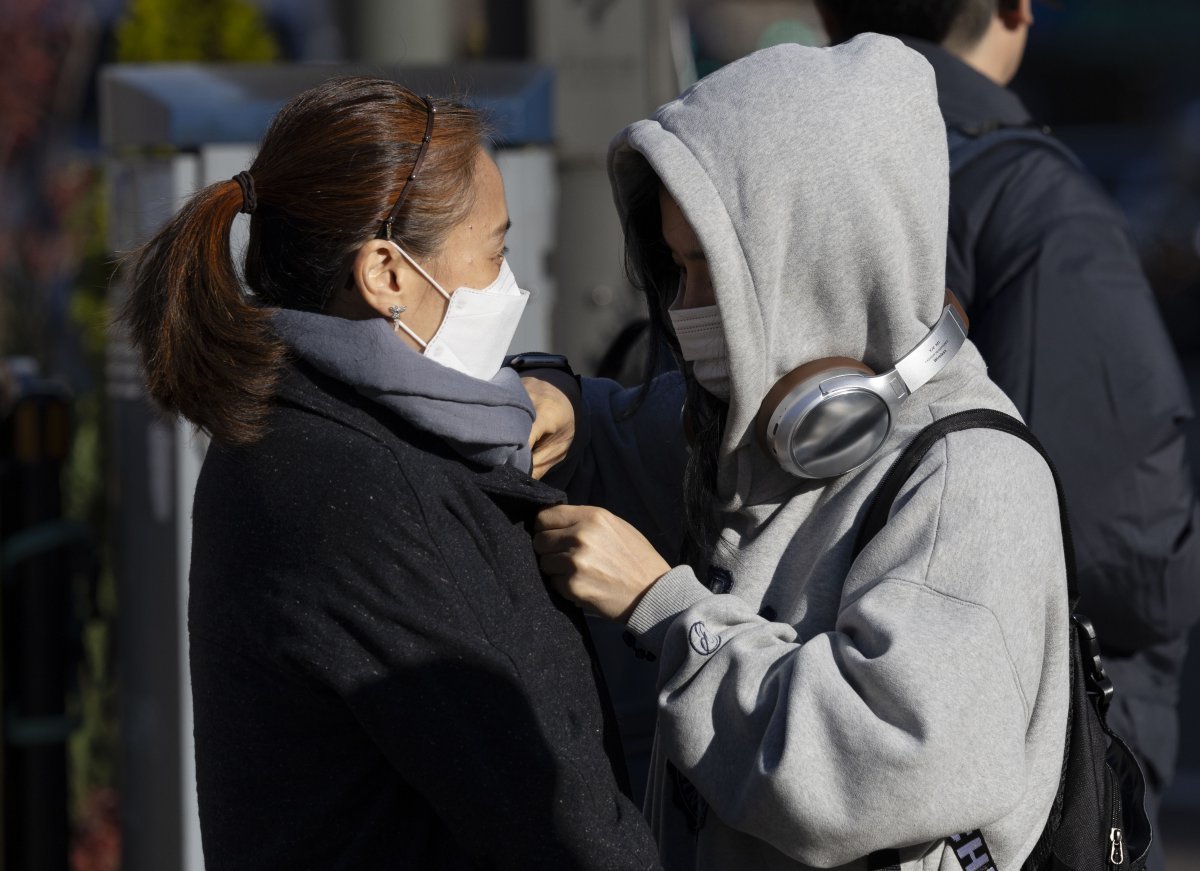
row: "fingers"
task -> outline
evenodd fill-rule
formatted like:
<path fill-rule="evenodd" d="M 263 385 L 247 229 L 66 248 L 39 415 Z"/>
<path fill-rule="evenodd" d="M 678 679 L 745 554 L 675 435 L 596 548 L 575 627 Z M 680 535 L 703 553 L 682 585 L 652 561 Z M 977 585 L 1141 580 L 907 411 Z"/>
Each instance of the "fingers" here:
<path fill-rule="evenodd" d="M 532 469 L 531 473 L 534 478 L 541 479 L 547 472 L 565 459 L 566 453 L 565 447 L 561 439 L 555 438 L 553 432 L 537 440 L 531 437 L 532 463 Z"/>
<path fill-rule="evenodd" d="M 568 600 L 594 609 L 596 613 L 611 619 L 624 619 L 644 592 L 671 568 L 644 538 L 631 526 L 605 510 L 589 506 L 562 505 L 542 510 L 536 519 L 533 546 L 541 570 L 553 588 Z"/>
<path fill-rule="evenodd" d="M 584 549 L 581 524 L 591 514 L 598 510 L 587 506 L 562 505 L 542 510 L 535 521 L 535 533 L 532 538 L 533 551 L 538 555 L 539 568 L 544 574 L 556 578 L 556 585 L 562 594 L 576 602 L 578 598 L 565 592 L 569 580 L 580 570 L 580 560 Z"/>
<path fill-rule="evenodd" d="M 535 534 L 551 530 L 564 528 L 570 525 L 570 521 L 564 515 L 562 511 L 564 506 L 558 505 L 541 510 L 535 519 L 533 527 Z"/>
<path fill-rule="evenodd" d="M 534 524 L 534 532 L 556 529 L 565 529 L 585 521 L 591 516 L 604 512 L 600 509 L 590 506 L 557 505 L 544 509 L 539 512 Z"/>
<path fill-rule="evenodd" d="M 539 478 L 565 458 L 574 439 L 576 410 L 574 405 L 578 400 L 578 386 L 572 377 L 556 370 L 538 370 L 536 374 L 523 374 L 521 380 L 534 407 L 535 415 L 529 438 L 529 444 L 535 453 L 534 476 Z"/>
<path fill-rule="evenodd" d="M 563 552 L 551 553 L 539 557 L 538 564 L 543 574 L 555 579 L 558 584 L 565 587 L 576 571 L 576 567 L 573 555 Z"/>
<path fill-rule="evenodd" d="M 582 600 L 573 589 L 579 567 L 577 563 L 578 549 L 578 539 L 573 533 L 561 530 L 553 530 L 536 534 L 533 539 L 533 548 L 538 557 L 538 566 L 551 585 L 560 595 L 576 604 L 582 604 Z"/>
<path fill-rule="evenodd" d="M 542 440 L 546 433 L 546 429 L 544 425 L 540 425 L 536 419 L 532 425 L 528 443 L 532 450 L 537 451 L 539 442 Z"/>
<path fill-rule="evenodd" d="M 579 539 L 571 529 L 553 529 L 535 533 L 532 542 L 534 551 L 538 556 L 556 553 L 567 553 L 579 547 Z"/>
<path fill-rule="evenodd" d="M 537 445 L 533 445 L 531 455 L 531 469 L 530 473 L 533 478 L 541 480 L 554 464 L 552 458 L 547 457 L 544 449 L 540 449 Z"/>

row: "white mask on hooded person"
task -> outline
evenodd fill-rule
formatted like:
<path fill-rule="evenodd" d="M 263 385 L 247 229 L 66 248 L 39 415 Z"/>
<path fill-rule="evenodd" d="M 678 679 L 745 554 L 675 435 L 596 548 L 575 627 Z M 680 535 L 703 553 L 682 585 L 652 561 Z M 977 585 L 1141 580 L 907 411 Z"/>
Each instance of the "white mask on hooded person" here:
<path fill-rule="evenodd" d="M 400 247 L 396 246 L 399 252 L 447 301 L 447 308 L 441 324 L 433 337 L 426 342 L 400 320 L 396 325 L 421 346 L 425 356 L 449 368 L 482 380 L 491 380 L 501 368 L 529 297 L 529 292 L 519 287 L 506 259 L 502 261 L 498 276 L 484 289 L 460 287 L 451 295 L 424 269 Z"/>
<path fill-rule="evenodd" d="M 730 397 L 730 382 L 727 345 L 717 305 L 668 310 L 683 358 L 692 364 L 693 376 L 702 387 L 718 399 L 728 402 Z"/>

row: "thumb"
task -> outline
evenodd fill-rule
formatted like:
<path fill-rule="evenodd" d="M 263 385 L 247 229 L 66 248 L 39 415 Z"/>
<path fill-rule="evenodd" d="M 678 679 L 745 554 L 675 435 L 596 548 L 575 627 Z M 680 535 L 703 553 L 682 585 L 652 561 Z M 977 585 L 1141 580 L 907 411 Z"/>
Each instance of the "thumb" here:
<path fill-rule="evenodd" d="M 528 443 L 531 448 L 535 446 L 544 437 L 546 430 L 546 426 L 539 416 L 534 419 L 531 426 L 531 431 L 529 436 Z"/>

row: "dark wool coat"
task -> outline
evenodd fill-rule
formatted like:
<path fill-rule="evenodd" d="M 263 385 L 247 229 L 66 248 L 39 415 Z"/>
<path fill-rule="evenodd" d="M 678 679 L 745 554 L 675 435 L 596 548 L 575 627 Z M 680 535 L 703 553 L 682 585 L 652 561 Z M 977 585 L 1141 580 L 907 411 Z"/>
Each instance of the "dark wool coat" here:
<path fill-rule="evenodd" d="M 580 613 L 548 592 L 532 552 L 527 524 L 540 507 L 560 501 L 563 494 L 509 467 L 487 470 L 469 467 L 429 436 L 303 364 L 295 364 L 284 379 L 266 438 L 248 449 L 210 448 L 196 490 L 189 613 L 198 789 L 204 854 L 208 869 L 640 869 L 657 867 L 656 850 L 640 812 L 618 788 L 619 747 Z"/>
<path fill-rule="evenodd" d="M 1177 696 L 1188 631 L 1200 614 L 1200 517 L 1181 424 L 1193 415 L 1184 379 L 1121 213 L 1092 178 L 1050 147 L 1019 141 L 997 146 L 965 165 L 951 182 L 947 284 L 968 308 L 972 338 L 987 362 L 990 376 L 1007 393 L 1056 463 L 1065 490 L 1078 559 L 1081 610 L 1094 621 L 1117 692 L 1108 720 L 1139 754 L 1155 799 L 1170 780 L 1178 745 Z M 1033 123 L 1021 100 L 934 44 L 905 37 L 933 65 L 946 126 L 967 132 Z"/>

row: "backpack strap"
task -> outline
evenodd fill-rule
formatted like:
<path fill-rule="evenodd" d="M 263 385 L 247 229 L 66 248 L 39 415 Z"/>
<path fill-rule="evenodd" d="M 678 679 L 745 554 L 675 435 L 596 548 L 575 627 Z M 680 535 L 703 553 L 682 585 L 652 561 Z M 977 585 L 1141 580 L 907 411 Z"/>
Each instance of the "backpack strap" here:
<path fill-rule="evenodd" d="M 888 470 L 867 511 L 855 542 L 853 557 L 858 555 L 887 522 L 895 498 L 934 444 L 949 433 L 975 428 L 999 430 L 1021 439 L 1038 451 L 1050 469 L 1057 493 L 1068 587 L 1069 610 L 1073 611 L 1078 602 L 1075 556 L 1064 493 L 1056 469 L 1038 440 L 1022 422 L 1010 415 L 991 409 L 975 409 L 954 414 L 933 422 L 918 433 Z M 996 871 L 987 843 L 980 830 L 951 835 L 947 840 L 964 871 Z M 1067 758 L 1064 753 L 1063 767 L 1051 820 L 1034 851 L 1044 850 L 1043 844 L 1057 825 L 1065 783 Z M 868 866 L 870 870 L 899 868 L 899 853 L 893 850 L 883 850 L 868 857 Z"/>
<path fill-rule="evenodd" d="M 853 555 L 854 559 L 886 523 L 893 503 L 900 490 L 935 443 L 949 433 L 974 428 L 995 429 L 1012 435 L 1025 441 L 1041 455 L 1050 469 L 1057 492 L 1064 550 L 1070 607 L 1072 612 L 1077 605 L 1079 596 L 1076 578 L 1076 562 L 1065 497 L 1057 471 L 1039 441 L 1021 421 L 1007 414 L 989 409 L 976 409 L 957 413 L 938 420 L 923 429 L 910 443 L 886 474 L 868 509 L 856 539 Z"/>
<path fill-rule="evenodd" d="M 1022 142 L 1054 151 L 1080 170 L 1084 168 L 1081 160 L 1064 144 L 1049 133 L 1048 128 L 1031 126 L 998 126 L 982 130 L 968 130 L 952 127 L 947 127 L 947 139 L 949 151 L 950 177 L 954 176 L 972 161 L 996 148 L 1009 143 Z"/>

